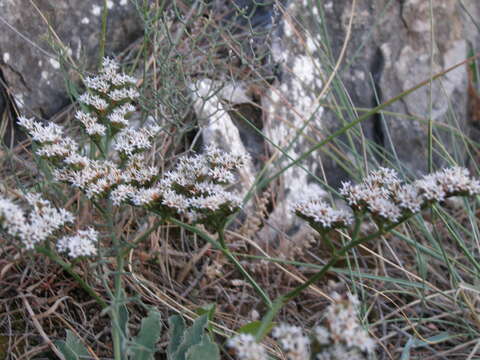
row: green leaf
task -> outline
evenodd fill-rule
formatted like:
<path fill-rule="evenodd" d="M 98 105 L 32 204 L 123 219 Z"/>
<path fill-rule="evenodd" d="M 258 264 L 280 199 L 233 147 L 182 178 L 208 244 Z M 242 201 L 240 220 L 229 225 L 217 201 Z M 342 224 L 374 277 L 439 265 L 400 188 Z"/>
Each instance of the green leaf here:
<path fill-rule="evenodd" d="M 442 332 L 438 334 L 428 338 L 424 341 L 417 338 L 411 337 L 407 342 L 403 350 L 401 355 L 400 360 L 410 360 L 410 353 L 411 349 L 425 347 L 430 346 L 433 344 L 449 341 L 457 337 L 462 336 L 459 334 L 453 335 L 447 332 Z"/>
<path fill-rule="evenodd" d="M 185 329 L 185 323 L 182 317 L 178 315 L 173 315 L 168 319 L 169 325 L 169 343 L 167 348 L 167 352 L 170 356 L 177 351 L 183 340 Z"/>
<path fill-rule="evenodd" d="M 66 340 L 60 340 L 55 342 L 55 344 L 64 356 L 66 360 L 71 360 L 92 359 L 87 349 L 80 340 L 76 337 L 74 333 L 69 330 L 66 330 Z"/>
<path fill-rule="evenodd" d="M 216 304 L 215 303 L 211 303 L 211 304 L 206 305 L 199 308 L 194 311 L 200 316 L 205 315 L 209 316 L 208 317 L 209 322 L 207 324 L 207 329 L 208 327 L 209 332 L 213 333 L 213 327 L 211 323 L 210 322 L 213 321 L 216 308 Z"/>
<path fill-rule="evenodd" d="M 204 334 L 202 341 L 198 344 L 191 347 L 188 351 L 186 355 L 186 360 L 220 360 L 220 354 L 218 346 L 215 343 L 211 342 L 208 336 Z"/>
<path fill-rule="evenodd" d="M 194 311 L 200 316 L 207 314 L 208 316 L 208 320 L 213 320 L 214 312 L 215 314 L 216 305 L 215 303 L 211 303 L 211 304 L 206 305 L 199 308 Z"/>
<path fill-rule="evenodd" d="M 176 351 L 172 355 L 174 360 L 186 360 L 186 354 L 189 349 L 193 346 L 200 343 L 203 340 L 205 327 L 208 321 L 208 315 L 203 315 L 195 320 L 192 326 L 185 331 L 182 343 L 180 345 Z"/>
<path fill-rule="evenodd" d="M 118 324 L 113 324 L 119 327 L 120 331 L 120 349 L 127 354 L 128 350 L 129 330 L 128 331 L 129 314 L 128 309 L 126 305 L 126 297 L 125 293 L 122 289 L 118 299 L 114 299 L 114 301 L 118 301 Z M 112 305 L 115 306 L 116 304 Z"/>
<path fill-rule="evenodd" d="M 249 323 L 248 323 L 241 327 L 236 331 L 239 333 L 250 334 L 254 336 L 256 336 L 257 333 L 261 326 L 262 322 L 260 321 L 253 321 Z M 274 326 L 277 324 L 272 322 L 266 330 L 266 333 L 269 333 Z"/>
<path fill-rule="evenodd" d="M 161 323 L 161 315 L 155 308 L 151 308 L 146 318 L 142 319 L 141 328 L 139 334 L 135 337 L 133 346 L 136 348 L 133 352 L 134 356 L 133 359 L 138 360 L 152 360 L 155 352 L 155 346 L 158 340 L 160 339 L 162 326 Z"/>
<path fill-rule="evenodd" d="M 128 330 L 129 314 L 128 309 L 126 305 L 126 300 L 125 302 L 126 297 L 124 291 L 122 290 L 119 297 L 121 304 L 117 305 L 119 306 L 119 324 L 118 324 L 123 334 L 125 340 L 128 338 Z"/>

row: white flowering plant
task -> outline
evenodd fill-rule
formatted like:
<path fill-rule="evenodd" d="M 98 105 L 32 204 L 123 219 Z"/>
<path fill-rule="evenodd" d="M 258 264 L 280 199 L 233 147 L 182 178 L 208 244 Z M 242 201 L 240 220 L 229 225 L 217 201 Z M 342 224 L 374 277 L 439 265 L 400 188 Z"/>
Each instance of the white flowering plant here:
<path fill-rule="evenodd" d="M 319 233 L 321 237 L 331 248 L 335 254 L 336 248 L 330 239 L 329 233 L 333 230 L 348 229 L 353 224 L 351 239 L 356 242 L 362 224 L 368 215 L 377 226 L 380 233 L 387 232 L 423 210 L 435 204 L 441 204 L 448 198 L 458 196 L 472 197 L 480 194 L 480 182 L 472 177 L 467 169 L 455 166 L 424 176 L 411 183 L 402 182 L 395 170 L 382 167 L 369 173 L 361 183 L 354 185 L 349 181 L 343 182 L 339 193 L 343 196 L 346 206 L 342 209 L 335 209 L 325 201 L 318 199 L 311 199 L 297 203 L 293 210 L 297 216 L 305 220 Z"/>
<path fill-rule="evenodd" d="M 89 146 L 79 144 L 59 125 L 52 123 L 44 124 L 31 118 L 20 117 L 18 122 L 32 138 L 36 155 L 48 162 L 54 182 L 67 184 L 70 188 L 81 191 L 102 217 L 109 232 L 105 234 L 92 226 L 82 227 L 75 226 L 75 218 L 69 211 L 57 208 L 37 193 L 17 194 L 16 199 L 0 197 L 0 230 L 28 250 L 35 250 L 49 257 L 65 269 L 111 316 L 114 354 L 115 359 L 123 359 L 135 353 L 135 345 L 125 328 L 121 314 L 125 309 L 126 298 L 122 280 L 126 254 L 135 244 L 118 235 L 115 226 L 116 213 L 127 206 L 135 206 L 158 216 L 157 224 L 136 239 L 142 241 L 163 222 L 169 221 L 200 236 L 222 252 L 252 286 L 263 301 L 268 310 L 255 336 L 235 338 L 228 343 L 237 350 L 240 359 L 264 359 L 265 351 L 258 343 L 266 334 L 279 310 L 288 302 L 309 286 L 320 279 L 352 248 L 387 233 L 423 210 L 454 196 L 477 196 L 480 192 L 480 182 L 472 178 L 466 169 L 458 167 L 447 168 L 410 183 L 402 182 L 395 170 L 383 168 L 370 172 L 360 184 L 343 183 L 340 192 L 346 202 L 343 208 L 335 208 L 322 199 L 311 199 L 298 203 L 292 210 L 301 218 L 307 221 L 331 247 L 333 256 L 322 269 L 298 287 L 272 301 L 267 294 L 231 252 L 225 240 L 224 232 L 229 220 L 242 208 L 242 198 L 230 188 L 236 181 L 235 172 L 246 164 L 248 157 L 229 154 L 209 145 L 202 154 L 181 157 L 168 171 L 162 172 L 147 160 L 146 152 L 152 148 L 154 140 L 163 130 L 153 122 L 137 129 L 128 119 L 136 110 L 134 102 L 139 95 L 134 78 L 120 72 L 117 62 L 106 58 L 98 75 L 85 78 L 87 92 L 79 97 L 80 108 L 74 116 L 90 140 Z M 308 340 L 299 328 L 284 325 L 276 328 L 272 334 L 292 360 L 311 357 L 311 345 L 339 354 L 372 353 L 373 346 L 350 349 L 352 344 L 338 339 L 345 329 L 357 329 L 357 325 L 346 325 L 344 330 L 337 329 L 332 315 L 327 322 L 327 327 L 316 327 L 314 340 Z M 114 285 L 110 301 L 103 299 L 72 267 L 77 258 L 100 258 L 113 252 L 116 258 L 116 268 L 113 273 Z M 332 230 L 348 234 L 349 243 L 340 248 L 334 245 L 330 237 Z M 367 216 L 376 224 L 378 231 L 362 237 L 359 229 Z M 336 317 L 344 311 L 354 318 L 354 309 L 347 304 L 342 311 L 340 299 L 336 308 Z M 327 359 L 327 352 L 316 354 L 316 359 Z M 27 204 L 31 210 L 24 210 L 17 199 Z M 218 237 L 213 237 L 201 228 L 200 224 Z M 151 312 L 152 319 L 158 317 L 158 313 Z M 71 261 L 65 261 L 61 255 L 66 255 Z M 112 246 L 103 246 L 109 240 Z M 366 339 L 365 333 L 358 330 Z"/>
<path fill-rule="evenodd" d="M 286 359 L 293 360 L 333 360 L 352 359 L 365 360 L 374 358 L 375 342 L 359 322 L 358 309 L 360 303 L 357 297 L 349 292 L 344 298 L 338 292 L 333 292 L 330 296 L 334 302 L 326 308 L 323 323 L 315 327 L 307 334 L 301 327 L 283 323 L 274 327 L 271 333 L 272 337 Z M 242 333 L 229 339 L 227 346 L 233 349 L 234 354 L 238 360 L 269 360 L 267 349 L 251 334 Z"/>
<path fill-rule="evenodd" d="M 46 161 L 55 185 L 61 183 L 82 194 L 102 220 L 94 225 L 80 225 L 71 212 L 55 206 L 55 202 L 34 192 L 18 193 L 0 197 L 0 231 L 13 243 L 18 244 L 27 250 L 42 253 L 58 264 L 75 279 L 111 317 L 114 359 L 134 358 L 139 349 L 152 355 L 155 347 L 141 348 L 127 331 L 124 283 L 126 254 L 136 244 L 118 230 L 116 221 L 120 212 L 131 206 L 159 217 L 157 223 L 135 239 L 142 241 L 162 223 L 170 222 L 190 231 L 209 242 L 233 264 L 257 293 L 268 310 L 255 335 L 242 334 L 228 341 L 239 359 L 268 359 L 267 350 L 259 343 L 271 327 L 273 320 L 283 306 L 321 278 L 353 248 L 388 233 L 422 211 L 455 196 L 477 196 L 480 192 L 480 183 L 471 177 L 467 169 L 459 167 L 447 168 L 410 183 L 402 182 L 395 170 L 383 168 L 370 172 L 360 184 L 344 183 L 339 192 L 346 204 L 336 208 L 323 199 L 310 199 L 297 204 L 293 210 L 299 217 L 307 221 L 331 247 L 332 257 L 319 271 L 292 291 L 273 300 L 230 251 L 224 233 L 229 220 L 241 209 L 243 200 L 232 188 L 236 181 L 235 172 L 249 161 L 246 155 L 233 155 L 208 145 L 201 154 L 182 157 L 165 172 L 161 171 L 148 156 L 156 138 L 163 136 L 162 128 L 152 121 L 136 127 L 130 119 L 137 111 L 136 102 L 140 96 L 136 78 L 120 72 L 120 65 L 112 59 L 104 58 L 99 74 L 84 78 L 86 92 L 78 97 L 79 109 L 73 116 L 91 142 L 86 145 L 78 142 L 62 127 L 54 123 L 43 123 L 32 118 L 20 117 L 18 123 L 32 138 L 36 155 Z M 358 321 L 358 299 L 350 295 L 347 300 L 332 294 L 335 303 L 326 309 L 325 323 L 316 327 L 309 338 L 300 327 L 285 324 L 275 327 L 272 335 L 288 359 L 362 358 L 374 353 L 374 342 Z M 115 258 L 113 271 L 102 273 L 105 285 L 113 277 L 114 288 L 106 300 L 75 271 L 75 263 L 85 258 L 102 263 L 113 254 Z M 363 236 L 360 226 L 368 219 L 372 220 L 378 231 Z M 332 232 L 342 235 L 346 242 L 341 246 L 334 244 Z M 148 319 L 155 321 L 160 317 L 153 309 Z M 296 165 L 303 155 L 286 167 Z M 98 267 L 101 272 L 107 267 Z"/>
<path fill-rule="evenodd" d="M 125 207 L 133 206 L 158 216 L 157 223 L 136 240 L 142 241 L 163 222 L 171 222 L 198 235 L 223 253 L 255 290 L 268 309 L 255 335 L 242 335 L 227 342 L 237 351 L 239 359 L 267 359 L 266 352 L 259 342 L 268 332 L 276 315 L 284 305 L 326 274 L 348 251 L 365 242 L 380 237 L 427 208 L 456 196 L 477 196 L 480 192 L 480 182 L 472 178 L 466 169 L 459 167 L 447 168 L 410 183 L 404 183 L 393 169 L 383 168 L 370 172 L 360 184 L 344 182 L 339 192 L 345 200 L 344 208 L 335 208 L 322 199 L 311 199 L 298 203 L 292 210 L 301 218 L 307 221 L 332 248 L 332 257 L 317 273 L 288 293 L 272 300 L 229 249 L 224 233 L 229 220 L 241 209 L 243 200 L 232 188 L 236 180 L 235 172 L 247 163 L 249 157 L 230 154 L 208 145 L 202 154 L 181 157 L 168 171 L 163 172 L 147 160 L 146 152 L 152 148 L 154 139 L 162 134 L 162 129 L 152 121 L 137 129 L 128 118 L 136 112 L 135 101 L 139 95 L 135 78 L 121 73 L 118 63 L 106 57 L 98 75 L 85 78 L 86 92 L 78 98 L 81 108 L 74 115 L 90 141 L 89 145 L 82 145 L 66 134 L 65 128 L 53 123 L 44 124 L 32 118 L 20 117 L 18 123 L 32 138 L 36 155 L 45 160 L 56 183 L 63 183 L 72 189 L 79 190 L 98 212 L 109 232 L 101 231 L 93 226 L 77 226 L 74 216 L 67 210 L 55 207 L 52 202 L 33 192 L 0 198 L 0 229 L 8 238 L 28 249 L 42 253 L 60 265 L 85 289 L 111 317 L 114 355 L 116 360 L 135 356 L 139 347 L 125 329 L 126 298 L 123 280 L 126 254 L 137 243 L 131 243 L 115 229 L 116 214 Z M 290 359 L 325 359 L 337 356 L 360 356 L 373 354 L 373 342 L 356 322 L 358 300 L 352 297 L 346 302 L 340 299 L 327 310 L 326 325 L 315 328 L 313 337 L 307 338 L 299 327 L 287 325 L 276 327 L 272 334 Z M 105 300 L 74 270 L 76 259 L 88 257 L 100 260 L 111 253 L 115 256 L 114 287 L 109 300 Z M 361 226 L 368 216 L 376 224 L 378 231 L 361 237 Z M 332 230 L 347 234 L 348 242 L 340 248 L 330 238 Z M 364 340 L 363 347 L 343 337 L 348 330 Z M 159 317 L 158 311 L 150 310 L 150 321 Z M 343 325 L 333 319 L 345 321 Z M 72 260 L 66 262 L 63 255 Z"/>
<path fill-rule="evenodd" d="M 410 183 L 402 182 L 394 169 L 382 168 L 370 172 L 361 183 L 354 185 L 350 182 L 344 182 L 339 192 L 344 198 L 346 205 L 344 209 L 336 209 L 325 201 L 320 199 L 310 199 L 296 204 L 292 210 L 297 215 L 308 222 L 312 228 L 318 232 L 322 240 L 330 246 L 332 255 L 328 262 L 317 272 L 301 284 L 286 294 L 278 296 L 262 320 L 255 336 L 256 341 L 261 340 L 272 326 L 273 320 L 282 307 L 300 294 L 311 285 L 323 278 L 350 250 L 369 241 L 376 239 L 390 232 L 414 216 L 420 214 L 424 210 L 436 205 L 443 205 L 448 198 L 461 196 L 466 197 L 477 197 L 480 193 L 480 181 L 472 177 L 467 169 L 455 166 L 426 175 L 419 179 Z M 367 221 L 368 216 L 377 227 L 377 231 L 365 235 L 361 234 L 361 225 Z M 336 246 L 331 239 L 331 231 L 338 231 L 341 235 L 346 237 L 347 241 L 343 246 Z M 335 349 L 344 349 L 344 344 L 339 344 Z M 317 359 L 331 358 L 321 356 Z M 336 338 L 332 335 L 331 341 Z M 338 332 L 330 329 L 333 333 Z"/>
<path fill-rule="evenodd" d="M 141 242 L 163 222 L 169 221 L 190 230 L 210 242 L 232 262 L 265 300 L 269 302 L 267 295 L 229 250 L 225 242 L 224 231 L 230 216 L 241 209 L 243 199 L 231 189 L 236 180 L 235 172 L 248 161 L 247 155 L 237 156 L 222 151 L 212 146 L 207 146 L 202 154 L 181 157 L 166 173 L 147 161 L 146 151 L 152 149 L 154 138 L 161 136 L 161 128 L 151 121 L 138 129 L 128 118 L 136 111 L 135 101 L 139 96 L 135 78 L 120 72 L 119 63 L 105 57 L 99 74 L 84 78 L 86 92 L 77 98 L 81 107 L 74 116 L 90 141 L 87 145 L 78 142 L 68 134 L 62 126 L 54 123 L 45 124 L 32 118 L 19 117 L 18 123 L 31 137 L 36 155 L 45 161 L 54 183 L 67 185 L 70 189 L 80 191 L 96 210 L 101 221 L 96 226 L 78 227 L 74 216 L 67 210 L 56 207 L 37 193 L 16 194 L 16 199 L 0 195 L 0 230 L 14 243 L 47 256 L 61 266 L 91 295 L 111 317 L 114 359 L 136 358 L 140 345 L 128 335 L 125 313 L 126 297 L 123 280 L 126 254 L 138 243 L 131 243 L 116 227 L 117 214 L 126 207 L 133 206 L 158 216 L 156 224 L 135 239 Z M 115 269 L 111 273 L 99 268 L 107 286 L 109 276 L 113 277 L 114 289 L 110 291 L 111 298 L 107 301 L 80 276 L 75 272 L 74 263 L 82 258 L 92 258 L 100 263 L 112 254 L 115 258 Z M 199 224 L 217 235 L 217 240 L 200 228 Z M 158 312 L 150 311 L 149 319 L 158 318 Z M 149 355 L 153 356 L 154 349 L 148 349 Z M 22 200 L 30 209 L 21 206 Z M 152 335 L 158 339 L 159 333 Z M 66 261 L 64 255 L 71 260 Z"/>

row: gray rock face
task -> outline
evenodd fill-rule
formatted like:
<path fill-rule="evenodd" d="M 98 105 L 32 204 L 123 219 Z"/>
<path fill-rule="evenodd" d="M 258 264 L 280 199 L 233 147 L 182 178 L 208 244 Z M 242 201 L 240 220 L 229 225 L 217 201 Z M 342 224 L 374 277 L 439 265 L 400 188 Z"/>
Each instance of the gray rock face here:
<path fill-rule="evenodd" d="M 478 47 L 479 33 L 458 2 L 449 0 L 433 1 L 433 47 L 431 41 L 430 2 L 419 0 L 393 1 L 380 0 L 372 1 L 358 0 L 356 8 L 351 39 L 346 57 L 349 68 L 341 73 L 345 86 L 355 105 L 359 107 L 373 107 L 394 97 L 434 75 L 466 59 L 468 55 L 468 42 Z M 434 122 L 435 136 L 440 137 L 449 149 L 447 132 L 441 130 L 440 124 L 449 124 L 454 117 L 461 127 L 466 127 L 467 77 L 466 67 L 462 66 L 433 82 L 431 88 L 427 85 L 390 106 L 386 110 L 399 115 L 376 116 L 363 124 L 366 137 L 398 156 L 399 163 L 414 173 L 427 171 L 427 121 L 430 116 Z M 326 1 L 325 6 L 334 52 L 338 53 L 345 34 L 346 22 L 350 15 L 350 1 Z M 474 1 L 465 1 L 465 6 L 474 17 L 479 15 L 479 3 Z M 324 119 L 327 123 L 334 123 L 327 115 Z"/>
<path fill-rule="evenodd" d="M 57 112 L 69 102 L 65 88 L 64 72 L 68 71 L 75 78 L 71 64 L 63 67 L 62 60 L 57 56 L 60 52 L 65 60 L 69 58 L 78 66 L 86 66 L 91 69 L 98 61 L 98 48 L 101 25 L 101 14 L 103 1 L 91 0 L 78 1 L 72 0 L 57 1 L 53 0 L 32 1 L 28 0 L 0 0 L 0 70 L 17 106 L 22 113 L 47 118 Z M 134 39 L 142 34 L 141 23 L 136 10 L 129 0 L 110 0 L 107 46 L 107 53 L 121 50 Z"/>
<path fill-rule="evenodd" d="M 303 0 L 290 2 L 281 10 L 282 18 L 279 30 L 273 35 L 271 44 L 272 58 L 278 69 L 280 76 L 264 93 L 261 100 L 263 111 L 263 128 L 270 152 L 277 155 L 279 168 L 284 166 L 317 143 L 333 131 L 357 119 L 363 108 L 370 109 L 400 94 L 432 76 L 466 59 L 468 55 L 468 42 L 478 48 L 480 36 L 469 16 L 480 18 L 480 4 L 473 0 L 465 1 L 463 5 L 453 0 L 435 0 L 431 10 L 429 1 L 419 0 L 392 1 L 382 0 L 357 0 L 353 13 L 350 38 L 336 78 L 330 85 L 330 92 L 324 98 L 319 96 L 340 55 L 352 13 L 352 0 L 313 1 Z M 445 147 L 446 152 L 453 152 L 453 146 L 449 143 L 450 133 L 445 128 L 454 123 L 467 132 L 467 71 L 464 65 L 388 106 L 388 116 L 375 115 L 365 120 L 352 139 L 344 136 L 338 140 L 349 141 L 360 148 L 363 139 L 376 145 L 379 152 L 408 171 L 416 174 L 425 172 L 427 167 L 427 119 L 432 118 L 434 125 L 434 135 Z M 268 219 L 271 227 L 265 227 L 261 239 L 271 239 L 277 234 L 290 233 L 297 226 L 289 208 L 301 197 L 318 195 L 321 191 L 306 170 L 322 178 L 326 178 L 332 187 L 337 187 L 347 173 L 327 154 L 349 157 L 353 156 L 339 141 L 316 152 L 300 164 L 305 168 L 295 166 L 284 172 L 280 178 L 276 206 Z M 338 106 L 351 107 L 352 103 L 359 112 L 338 111 Z M 430 11 L 432 11 L 434 32 L 431 32 Z M 324 12 L 325 24 L 320 22 L 320 12 Z M 462 161 L 461 151 L 456 154 L 456 161 Z M 327 31 L 330 51 L 326 51 Z M 441 155 L 434 159 L 441 165 Z"/>

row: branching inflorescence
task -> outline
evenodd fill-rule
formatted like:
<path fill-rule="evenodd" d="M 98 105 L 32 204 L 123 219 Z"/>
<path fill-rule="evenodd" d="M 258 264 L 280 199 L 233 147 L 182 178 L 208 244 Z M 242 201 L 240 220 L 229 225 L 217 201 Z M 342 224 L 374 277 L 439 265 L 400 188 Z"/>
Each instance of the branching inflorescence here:
<path fill-rule="evenodd" d="M 206 224 L 218 229 L 217 221 L 221 221 L 240 208 L 241 198 L 234 193 L 223 188 L 227 185 L 231 185 L 235 181 L 234 170 L 244 166 L 247 159 L 245 156 L 236 156 L 222 152 L 213 147 L 207 147 L 204 154 L 182 158 L 172 171 L 167 172 L 161 180 L 151 187 L 140 189 L 130 186 L 118 188 L 114 195 L 118 198 L 128 200 L 135 205 L 144 206 L 164 214 L 177 213 L 186 216 L 190 221 Z"/>
<path fill-rule="evenodd" d="M 323 200 L 313 199 L 299 203 L 293 208 L 296 214 L 310 223 L 332 247 L 333 256 L 319 271 L 293 290 L 272 302 L 267 294 L 244 268 L 226 245 L 224 233 L 228 217 L 240 209 L 243 200 L 229 188 L 236 182 L 235 172 L 247 163 L 248 155 L 232 155 L 208 145 L 203 154 L 181 157 L 166 174 L 146 161 L 146 156 L 161 128 L 154 123 L 137 129 L 127 120 L 136 109 L 134 102 L 139 96 L 135 78 L 119 72 L 119 65 L 113 60 L 106 58 L 99 75 L 84 79 L 87 91 L 78 98 L 81 108 L 74 116 L 90 140 L 90 146 L 81 145 L 65 134 L 62 127 L 53 123 L 43 124 L 33 119 L 20 117 L 18 122 L 30 135 L 35 145 L 35 153 L 51 165 L 54 180 L 65 183 L 83 192 L 99 211 L 111 231 L 110 237 L 115 251 L 117 270 L 114 274 L 112 321 L 117 321 L 124 298 L 121 276 L 123 271 L 125 249 L 131 247 L 116 236 L 114 218 L 111 213 L 117 207 L 128 205 L 141 207 L 192 231 L 208 241 L 229 258 L 262 298 L 269 308 L 256 337 L 244 334 L 232 338 L 228 343 L 240 360 L 262 360 L 268 358 L 265 348 L 256 341 L 270 329 L 269 325 L 282 306 L 325 275 L 349 250 L 370 239 L 383 234 L 424 209 L 453 196 L 472 196 L 480 194 L 480 182 L 472 178 L 466 169 L 458 167 L 447 168 L 410 183 L 403 183 L 394 170 L 383 168 L 370 172 L 361 183 L 355 185 L 350 182 L 343 183 L 340 192 L 347 204 L 346 209 L 336 209 Z M 346 300 L 334 293 L 335 303 L 327 308 L 324 324 L 316 327 L 310 336 L 305 335 L 301 328 L 285 324 L 275 327 L 272 335 L 289 360 L 300 360 L 314 358 L 318 360 L 337 359 L 364 359 L 373 354 L 375 343 L 358 322 L 357 308 L 359 304 L 355 296 L 349 295 Z M 32 210 L 26 211 L 11 199 L 0 197 L 0 229 L 10 237 L 20 240 L 26 249 L 33 249 L 46 240 L 56 240 L 56 250 L 73 258 L 99 255 L 99 234 L 92 226 L 75 232 L 66 226 L 74 223 L 74 216 L 64 209 L 58 209 L 34 192 L 23 196 Z M 337 251 L 326 234 L 333 229 L 347 228 L 354 223 L 351 241 Z M 63 266 L 105 308 L 106 302 L 75 273 L 71 266 L 47 248 L 42 251 Z M 378 226 L 379 232 L 359 239 L 359 227 L 367 214 Z M 126 336 L 119 332 L 120 326 L 117 322 L 112 328 L 115 358 L 122 358 L 121 352 Z M 201 223 L 218 234 L 218 242 L 196 227 L 184 223 L 178 219 L 186 219 L 193 223 Z"/>
<path fill-rule="evenodd" d="M 375 351 L 375 342 L 359 322 L 357 309 L 360 304 L 358 298 L 350 293 L 345 299 L 335 291 L 331 296 L 336 303 L 327 306 L 324 324 L 315 327 L 308 337 L 300 327 L 287 324 L 280 324 L 273 329 L 272 336 L 276 341 L 287 359 L 292 360 L 303 360 L 313 358 L 317 360 L 358 359 L 368 359 Z M 256 342 L 253 336 L 246 334 L 240 334 L 229 340 L 227 345 L 235 350 L 236 357 L 240 360 L 268 360 L 265 349 L 262 345 Z"/>
<path fill-rule="evenodd" d="M 472 178 L 467 169 L 459 167 L 451 167 L 439 171 L 435 173 L 426 175 L 422 178 L 411 183 L 402 183 L 394 169 L 383 168 L 370 172 L 360 184 L 354 185 L 350 182 L 344 182 L 340 190 L 341 194 L 350 208 L 351 212 L 341 209 L 335 209 L 326 202 L 315 199 L 302 202 L 294 206 L 295 213 L 321 231 L 326 232 L 336 228 L 345 228 L 352 224 L 354 218 L 369 213 L 378 225 L 393 224 L 420 211 L 436 202 L 441 202 L 451 196 L 472 196 L 480 194 L 480 182 Z"/>
<path fill-rule="evenodd" d="M 84 81 L 88 91 L 78 98 L 82 108 L 76 112 L 75 117 L 97 148 L 101 156 L 87 156 L 88 149 L 79 145 L 74 139 L 65 135 L 62 127 L 53 123 L 44 124 L 31 118 L 20 117 L 18 122 L 30 135 L 36 146 L 36 154 L 52 164 L 54 179 L 79 189 L 92 201 L 107 199 L 117 206 L 127 204 L 144 207 L 165 217 L 182 216 L 193 222 L 202 223 L 218 228 L 218 219 L 224 219 L 241 207 L 241 198 L 231 191 L 225 189 L 235 181 L 235 171 L 245 165 L 247 156 L 235 156 L 221 151 L 211 146 L 207 147 L 204 154 L 181 158 L 171 171 L 161 175 L 158 168 L 148 165 L 144 153 L 152 147 L 152 141 L 161 131 L 160 127 L 153 124 L 137 129 L 129 124 L 128 117 L 136 110 L 133 101 L 139 96 L 135 78 L 119 72 L 119 65 L 113 60 L 105 58 L 99 76 L 87 77 Z M 59 247 L 73 257 L 88 254 L 87 246 L 80 249 L 79 244 L 86 244 L 98 235 L 92 229 L 79 232 L 76 236 L 60 238 Z"/>

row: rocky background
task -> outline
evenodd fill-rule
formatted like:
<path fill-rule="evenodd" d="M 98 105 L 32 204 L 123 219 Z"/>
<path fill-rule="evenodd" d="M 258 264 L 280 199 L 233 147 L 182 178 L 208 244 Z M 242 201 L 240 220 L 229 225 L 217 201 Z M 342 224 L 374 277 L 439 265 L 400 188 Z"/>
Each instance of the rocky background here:
<path fill-rule="evenodd" d="M 269 80 L 260 86 L 253 79 L 255 64 L 246 65 L 239 60 L 238 67 L 245 67 L 232 82 L 222 81 L 223 90 L 207 102 L 205 88 L 228 77 L 220 65 L 216 75 L 200 73 L 191 87 L 192 109 L 201 128 L 204 142 L 215 142 L 227 149 L 235 151 L 249 151 L 253 156 L 253 161 L 244 181 L 249 185 L 266 154 L 277 154 L 277 166 L 284 166 L 336 129 L 355 119 L 356 114 L 336 112 L 324 104 L 329 101 L 342 107 L 341 99 L 347 94 L 353 104 L 360 108 L 372 108 L 436 74 L 466 59 L 470 49 L 480 49 L 480 34 L 474 19 L 480 19 L 480 3 L 475 0 L 435 0 L 431 9 L 429 0 L 362 0 L 288 1 L 262 6 L 257 2 L 246 0 L 225 1 L 213 0 L 208 2 L 205 20 L 212 16 L 231 27 L 233 34 L 241 33 L 249 23 L 258 31 L 255 36 L 245 36 L 239 41 L 241 52 L 258 60 L 258 74 Z M 50 120 L 72 102 L 67 94 L 65 78 L 78 79 L 77 70 L 94 69 L 97 63 L 102 0 L 0 0 L 0 114 L 26 113 Z M 388 107 L 389 114 L 372 116 L 361 125 L 365 138 L 387 152 L 393 153 L 409 172 L 420 173 L 426 171 L 426 121 L 430 107 L 433 120 L 438 124 L 456 122 L 468 135 L 475 127 L 468 112 L 468 75 L 466 66 L 462 66 Z M 348 174 L 324 154 L 335 149 L 330 146 L 317 152 L 301 163 L 301 167 L 292 167 L 277 180 L 275 204 L 262 237 L 267 239 L 292 231 L 295 225 L 288 207 L 301 196 L 322 192 L 314 177 L 325 179 L 335 188 Z M 144 27 L 139 10 L 132 2 L 125 0 L 109 0 L 107 54 L 117 55 L 142 38 Z M 332 90 L 319 97 L 339 57 L 347 35 L 349 40 L 337 75 L 330 85 Z M 232 109 L 237 110 L 265 133 L 268 141 L 253 130 Z M 82 68 L 76 69 L 63 65 L 70 57 Z M 327 36 L 330 42 L 329 51 L 321 50 Z M 430 11 L 433 11 L 435 33 L 431 32 Z M 219 56 L 231 56 L 232 51 L 219 52 Z M 327 23 L 318 23 L 322 12 Z M 298 129 L 302 129 L 308 136 L 298 136 Z M 186 0 L 182 8 L 188 15 L 188 5 Z M 248 17 L 238 15 L 242 10 Z M 447 149 L 450 141 L 445 135 Z"/>

